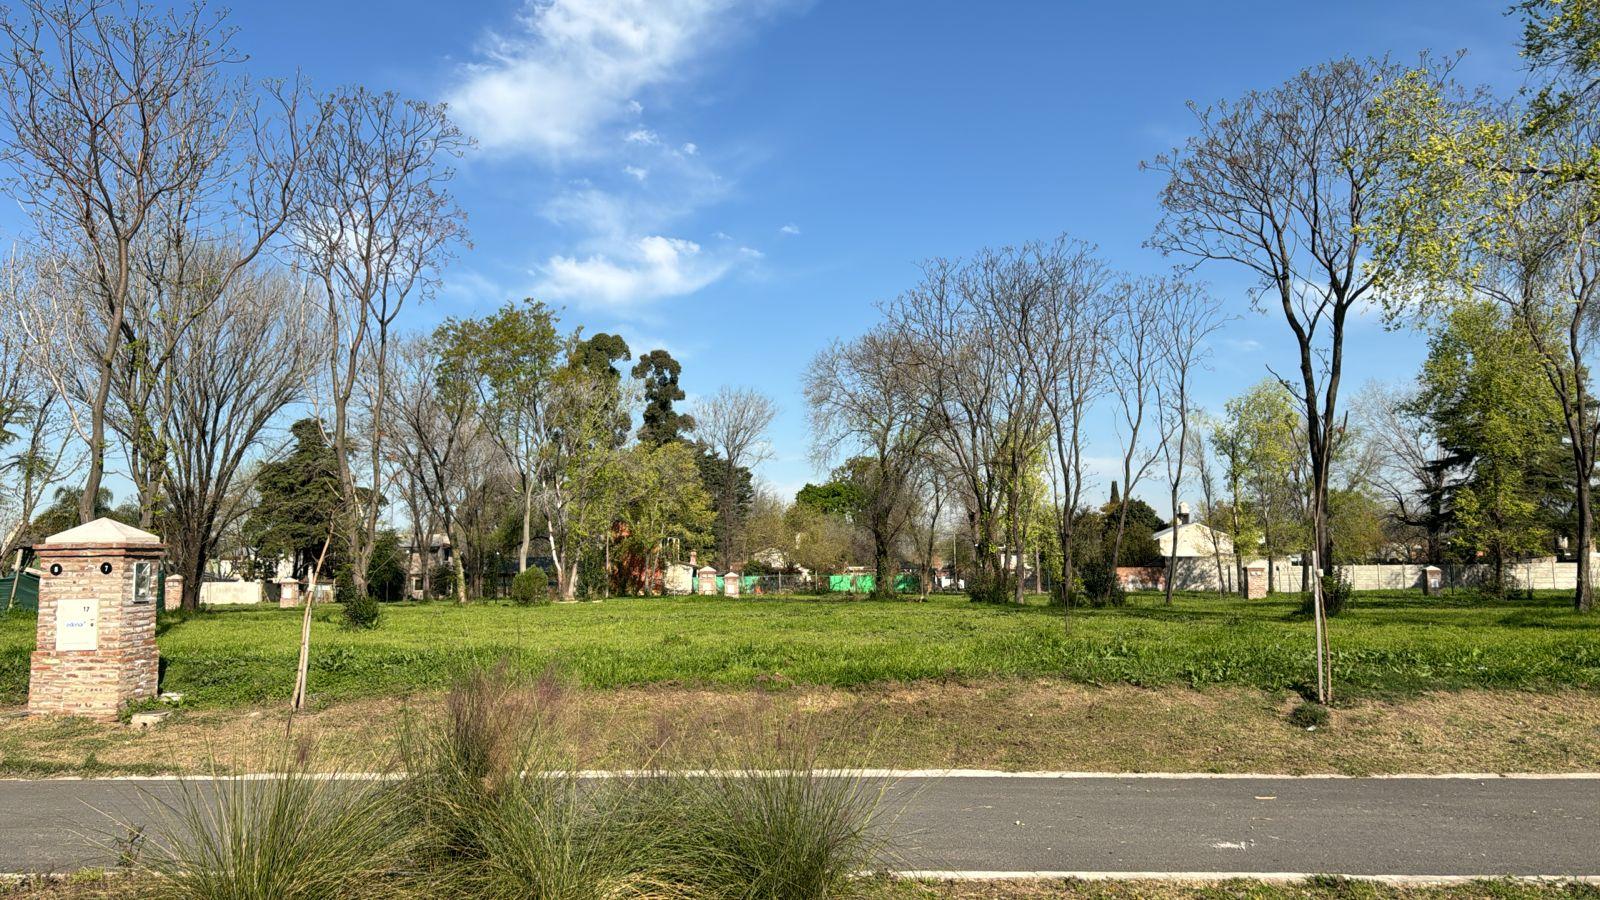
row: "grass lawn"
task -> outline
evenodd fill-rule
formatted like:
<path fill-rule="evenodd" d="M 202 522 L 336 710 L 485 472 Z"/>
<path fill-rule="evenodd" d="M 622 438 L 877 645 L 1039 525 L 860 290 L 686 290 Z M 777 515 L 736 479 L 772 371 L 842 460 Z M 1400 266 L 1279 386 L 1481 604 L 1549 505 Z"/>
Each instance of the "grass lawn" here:
<path fill-rule="evenodd" d="M 1157 595 L 1136 595 L 1127 608 L 1062 612 L 1045 606 L 988 606 L 949 596 L 922 603 L 800 598 L 645 598 L 524 608 L 499 603 L 386 605 L 380 628 L 363 632 L 341 628 L 338 608 L 319 609 L 313 635 L 312 692 L 321 703 L 438 690 L 470 668 L 504 660 L 532 672 L 552 671 L 576 684 L 594 688 L 648 685 L 853 687 L 928 679 L 1058 678 L 1091 685 L 1229 685 L 1276 691 L 1299 688 L 1311 675 L 1311 625 L 1296 613 L 1299 598 L 1286 596 L 1258 602 L 1191 594 L 1165 608 Z M 1398 697 L 1465 688 L 1541 690 L 1600 688 L 1600 615 L 1577 615 L 1562 594 L 1506 602 L 1463 597 L 1426 600 L 1413 592 L 1365 594 L 1331 626 L 1336 688 L 1344 697 Z M 299 610 L 225 609 L 164 623 L 158 640 L 166 668 L 163 684 L 197 708 L 234 707 L 279 701 L 291 693 L 300 619 Z M 23 702 L 34 632 L 32 615 L 0 615 L 0 705 Z"/>

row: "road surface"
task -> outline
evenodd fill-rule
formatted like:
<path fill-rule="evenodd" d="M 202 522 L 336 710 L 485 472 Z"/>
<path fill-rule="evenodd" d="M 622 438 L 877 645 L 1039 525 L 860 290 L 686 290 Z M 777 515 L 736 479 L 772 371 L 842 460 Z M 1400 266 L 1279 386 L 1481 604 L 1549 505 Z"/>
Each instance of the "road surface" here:
<path fill-rule="evenodd" d="M 896 777 L 885 794 L 885 810 L 893 819 L 896 849 L 887 866 L 900 871 L 958 874 L 1074 873 L 1158 876 L 1177 874 L 1338 874 L 1356 876 L 1600 876 L 1600 778 L 1381 778 L 1030 776 L 973 775 Z M 0 780 L 0 872 L 61 872 L 112 863 L 119 824 L 146 821 L 150 802 L 178 789 L 171 780 Z"/>

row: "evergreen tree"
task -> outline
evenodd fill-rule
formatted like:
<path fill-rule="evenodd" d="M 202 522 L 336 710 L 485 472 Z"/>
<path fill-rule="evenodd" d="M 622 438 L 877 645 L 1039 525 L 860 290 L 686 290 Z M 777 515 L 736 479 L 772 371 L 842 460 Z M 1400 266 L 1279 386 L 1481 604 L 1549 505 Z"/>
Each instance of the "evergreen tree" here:
<path fill-rule="evenodd" d="M 663 349 L 656 349 L 640 357 L 631 374 L 643 383 L 645 403 L 638 439 L 641 443 L 655 447 L 683 439 L 684 433 L 692 431 L 695 425 L 693 417 L 676 411 L 672 404 L 685 398 L 685 393 L 679 385 L 682 365 Z"/>

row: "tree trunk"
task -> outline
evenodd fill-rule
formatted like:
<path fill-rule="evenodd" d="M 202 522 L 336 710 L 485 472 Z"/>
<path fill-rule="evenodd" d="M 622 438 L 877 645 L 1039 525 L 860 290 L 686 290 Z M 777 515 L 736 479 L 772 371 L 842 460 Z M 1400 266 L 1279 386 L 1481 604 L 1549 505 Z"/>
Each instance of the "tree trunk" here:
<path fill-rule="evenodd" d="M 531 479 L 524 477 L 522 481 L 523 491 L 523 505 L 521 529 L 521 538 L 517 571 L 520 573 L 527 570 L 529 556 L 531 552 L 531 525 L 533 513 L 533 487 Z"/>
<path fill-rule="evenodd" d="M 1594 609 L 1594 587 L 1592 581 L 1592 558 L 1591 543 L 1593 538 L 1592 503 L 1592 491 L 1587 477 L 1578 479 L 1577 490 L 1577 581 L 1574 599 L 1575 610 L 1588 613 Z"/>

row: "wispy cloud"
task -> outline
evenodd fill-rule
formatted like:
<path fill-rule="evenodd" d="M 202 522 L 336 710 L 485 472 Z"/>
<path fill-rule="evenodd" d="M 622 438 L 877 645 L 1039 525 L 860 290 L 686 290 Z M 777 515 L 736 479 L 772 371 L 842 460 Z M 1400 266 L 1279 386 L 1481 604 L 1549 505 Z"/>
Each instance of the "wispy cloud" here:
<path fill-rule="evenodd" d="M 779 233 L 786 236 L 797 236 L 801 234 L 801 230 L 797 224 L 789 223 L 779 227 Z"/>
<path fill-rule="evenodd" d="M 730 186 L 715 168 L 720 155 L 685 139 L 657 109 L 672 110 L 672 90 L 683 90 L 704 60 L 736 41 L 771 12 L 804 0 L 526 0 L 514 22 L 487 34 L 477 60 L 459 70 L 448 96 L 455 116 L 488 153 L 487 159 L 542 164 L 565 185 L 539 211 L 565 233 L 558 250 L 543 254 L 525 268 L 531 291 L 540 298 L 605 309 L 620 316 L 641 315 L 650 303 L 699 291 L 761 254 L 736 242 L 706 239 L 690 225 L 697 215 L 726 196 Z"/>
<path fill-rule="evenodd" d="M 556 158 L 591 153 L 604 128 L 636 118 L 644 110 L 636 94 L 684 78 L 700 55 L 728 44 L 751 22 L 784 3 L 771 0 L 528 0 L 509 27 L 489 31 L 483 42 L 480 60 L 464 66 L 447 98 L 458 121 L 490 151 L 541 154 Z M 652 134 L 646 129 L 633 129 L 628 139 Z"/>

